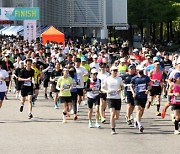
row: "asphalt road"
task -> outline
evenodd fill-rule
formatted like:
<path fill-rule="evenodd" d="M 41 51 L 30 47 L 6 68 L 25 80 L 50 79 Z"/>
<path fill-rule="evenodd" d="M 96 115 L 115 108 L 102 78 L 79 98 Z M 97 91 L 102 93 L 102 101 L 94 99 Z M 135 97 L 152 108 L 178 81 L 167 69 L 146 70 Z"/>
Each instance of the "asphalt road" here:
<path fill-rule="evenodd" d="M 125 103 L 124 105 L 123 103 L 120 118 L 118 121 L 116 130 L 118 134 L 114 135 L 109 134 L 111 131 L 109 123 L 109 108 L 107 111 L 107 124 L 101 124 L 101 128 L 88 128 L 87 111 L 87 106 L 80 106 L 79 118 L 77 121 L 73 121 L 71 116 L 66 124 L 62 124 L 62 106 L 58 109 L 54 109 L 54 104 L 51 99 L 45 100 L 41 91 L 39 98 L 33 110 L 34 119 L 28 120 L 27 102 L 25 105 L 24 111 L 21 113 L 19 112 L 20 102 L 13 93 L 9 93 L 8 96 L 9 100 L 5 100 L 1 109 L 0 110 L 0 154 L 9 154 L 13 153 L 20 154 L 82 154 L 107 154 L 111 153 L 130 154 L 136 153 L 141 154 L 174 154 L 179 153 L 180 142 L 180 136 L 173 134 L 174 130 L 174 126 L 170 119 L 169 114 L 172 112 L 168 108 L 168 113 L 164 120 L 155 115 L 156 107 L 152 105 L 149 110 L 145 110 L 144 119 L 143 117 L 142 123 L 145 129 L 143 133 L 139 133 L 138 129 L 136 129 L 127 125 L 124 118 L 126 109 Z"/>

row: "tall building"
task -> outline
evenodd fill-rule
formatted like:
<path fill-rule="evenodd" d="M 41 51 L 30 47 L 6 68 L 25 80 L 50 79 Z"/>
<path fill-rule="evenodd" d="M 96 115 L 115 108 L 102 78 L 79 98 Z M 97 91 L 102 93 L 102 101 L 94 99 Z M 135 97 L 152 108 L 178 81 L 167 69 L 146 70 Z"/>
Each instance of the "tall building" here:
<path fill-rule="evenodd" d="M 81 37 L 79 36 L 90 37 L 94 37 L 103 39 L 107 39 L 108 33 L 107 26 L 122 26 L 127 25 L 127 0 L 0 0 L 0 7 L 40 7 L 40 20 L 38 21 L 38 25 L 52 25 L 57 27 L 64 32 L 66 36 Z M 13 23 L 17 24 L 22 24 L 22 22 L 15 22 Z"/>

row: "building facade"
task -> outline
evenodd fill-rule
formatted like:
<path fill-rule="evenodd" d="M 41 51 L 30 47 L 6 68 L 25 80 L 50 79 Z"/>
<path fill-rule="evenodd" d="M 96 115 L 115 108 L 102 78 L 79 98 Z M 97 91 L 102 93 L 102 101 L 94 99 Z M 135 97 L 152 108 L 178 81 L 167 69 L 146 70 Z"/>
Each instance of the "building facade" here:
<path fill-rule="evenodd" d="M 38 21 L 38 25 L 52 25 L 57 27 L 63 32 L 64 32 L 66 36 L 75 37 L 93 37 L 103 39 L 107 39 L 108 33 L 107 26 L 116 26 L 127 25 L 127 0 L 0 0 L 0 7 L 40 7 L 40 20 Z M 16 25 L 22 25 L 22 21 L 17 21 L 13 23 Z"/>

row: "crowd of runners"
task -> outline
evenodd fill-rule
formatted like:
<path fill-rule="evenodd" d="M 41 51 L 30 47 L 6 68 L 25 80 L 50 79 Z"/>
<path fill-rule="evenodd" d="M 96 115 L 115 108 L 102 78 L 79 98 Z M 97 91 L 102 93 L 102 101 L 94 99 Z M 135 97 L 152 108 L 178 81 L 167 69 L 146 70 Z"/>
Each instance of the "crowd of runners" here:
<path fill-rule="evenodd" d="M 80 119 L 77 112 L 80 112 L 80 105 L 87 103 L 88 109 L 88 128 L 96 127 L 99 128 L 106 122 L 107 105 L 110 110 L 110 127 L 112 128 L 111 135 L 116 134 L 116 121 L 119 117 L 123 100 L 127 105 L 126 116 L 125 116 L 127 124 L 138 128 L 140 132 L 143 132 L 144 128 L 141 122 L 145 108 L 148 109 L 155 103 L 157 107 L 157 111 L 156 116 L 165 117 L 168 108 L 172 109 L 172 117 L 175 129 L 174 134 L 180 134 L 179 130 L 180 112 L 180 55 L 176 54 L 171 54 L 166 51 L 155 47 L 151 48 L 145 47 L 138 49 L 129 48 L 128 40 L 121 45 L 108 43 L 108 44 L 97 43 L 94 45 L 89 44 L 81 45 L 72 42 L 64 45 L 53 42 L 50 42 L 44 45 L 38 42 L 31 42 L 23 41 L 18 38 L 5 37 L 0 40 L 0 108 L 4 99 L 8 99 L 8 93 L 12 91 L 20 101 L 20 112 L 23 112 L 25 102 L 28 101 L 28 119 L 33 118 L 32 109 L 35 104 L 38 97 L 40 86 L 44 91 L 44 98 L 50 101 L 54 100 L 54 105 L 56 110 L 62 103 L 63 111 L 62 115 L 63 119 L 62 123 L 66 123 L 72 113 L 74 120 Z M 162 97 L 167 98 L 167 103 L 163 107 L 161 103 Z M 93 116 L 93 108 L 95 112 L 95 123 L 92 122 Z M 15 84 L 15 90 L 12 85 L 13 81 Z"/>

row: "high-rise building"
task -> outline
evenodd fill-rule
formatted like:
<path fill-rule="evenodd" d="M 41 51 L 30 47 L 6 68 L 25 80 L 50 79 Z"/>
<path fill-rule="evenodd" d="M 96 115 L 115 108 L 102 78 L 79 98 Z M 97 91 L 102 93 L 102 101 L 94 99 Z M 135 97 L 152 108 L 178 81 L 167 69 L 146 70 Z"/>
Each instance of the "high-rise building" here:
<path fill-rule="evenodd" d="M 52 25 L 57 27 L 64 32 L 66 36 L 71 36 L 76 37 L 80 36 L 93 37 L 104 39 L 107 39 L 108 32 L 107 30 L 107 26 L 122 26 L 127 25 L 127 0 L 0 0 L 0 7 L 40 7 L 40 20 L 38 21 L 38 25 Z M 22 21 L 18 22 L 14 22 L 14 24 L 22 24 Z"/>

